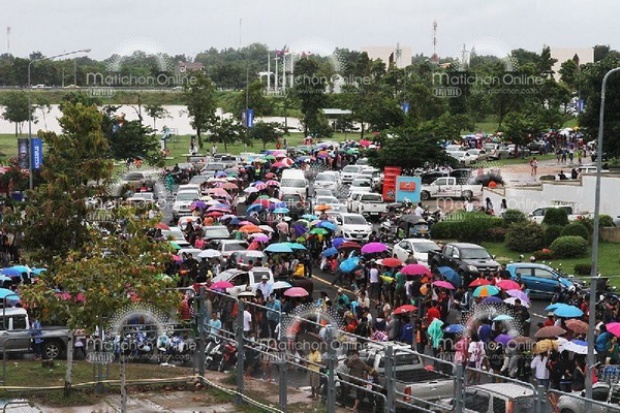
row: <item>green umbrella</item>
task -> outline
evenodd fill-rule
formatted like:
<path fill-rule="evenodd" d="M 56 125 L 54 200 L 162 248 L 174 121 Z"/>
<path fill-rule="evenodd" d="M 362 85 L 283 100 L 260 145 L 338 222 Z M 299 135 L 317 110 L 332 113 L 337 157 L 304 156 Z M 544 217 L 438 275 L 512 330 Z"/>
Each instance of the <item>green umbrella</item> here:
<path fill-rule="evenodd" d="M 161 280 L 167 282 L 171 282 L 175 280 L 170 276 L 162 273 L 155 276 L 155 277 L 157 280 Z"/>
<path fill-rule="evenodd" d="M 359 152 L 358 149 L 350 149 L 345 152 L 348 154 L 357 154 Z"/>
<path fill-rule="evenodd" d="M 258 197 L 257 200 L 260 200 L 269 199 L 271 198 L 267 195 L 262 195 Z"/>
<path fill-rule="evenodd" d="M 263 159 L 268 160 L 276 161 L 275 160 L 276 158 L 272 155 L 267 155 L 263 157 Z"/>
<path fill-rule="evenodd" d="M 315 228 L 310 231 L 311 234 L 321 235 L 325 235 L 329 233 L 328 232 L 326 229 L 320 228 Z"/>
<path fill-rule="evenodd" d="M 181 248 L 179 244 L 173 241 L 169 241 L 171 247 L 172 247 L 177 250 L 180 250 Z"/>

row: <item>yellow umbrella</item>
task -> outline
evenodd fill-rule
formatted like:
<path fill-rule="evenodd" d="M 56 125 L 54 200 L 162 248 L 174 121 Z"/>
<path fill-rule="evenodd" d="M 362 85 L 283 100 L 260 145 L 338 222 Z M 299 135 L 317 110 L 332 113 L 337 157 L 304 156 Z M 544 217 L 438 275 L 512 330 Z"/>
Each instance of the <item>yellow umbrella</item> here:
<path fill-rule="evenodd" d="M 533 353 L 538 354 L 548 351 L 553 350 L 557 350 L 558 348 L 558 340 L 545 339 L 535 343 L 533 348 L 532 351 Z"/>

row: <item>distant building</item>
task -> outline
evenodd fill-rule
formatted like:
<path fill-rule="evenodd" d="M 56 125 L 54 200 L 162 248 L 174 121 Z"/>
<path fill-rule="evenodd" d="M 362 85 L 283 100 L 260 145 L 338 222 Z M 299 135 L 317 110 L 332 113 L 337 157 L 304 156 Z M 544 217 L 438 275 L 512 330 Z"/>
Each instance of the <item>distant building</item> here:
<path fill-rule="evenodd" d="M 175 74 L 179 74 L 182 75 L 190 72 L 203 71 L 204 71 L 204 65 L 203 63 L 195 62 L 178 62 L 175 67 Z"/>
<path fill-rule="evenodd" d="M 412 48 L 410 47 L 395 45 L 397 46 L 372 46 L 362 47 L 361 51 L 367 53 L 370 59 L 380 59 L 388 66 L 390 62 L 394 63 L 395 67 L 400 68 L 404 68 L 411 65 L 413 54 Z"/>
<path fill-rule="evenodd" d="M 562 64 L 568 60 L 573 59 L 574 56 L 577 55 L 579 59 L 579 65 L 581 65 L 589 63 L 593 63 L 594 59 L 594 47 L 586 48 L 565 48 L 551 47 L 551 57 L 557 60 L 552 69 L 554 72 L 554 77 L 556 81 L 559 81 L 561 76 L 560 77 L 559 71 Z"/>

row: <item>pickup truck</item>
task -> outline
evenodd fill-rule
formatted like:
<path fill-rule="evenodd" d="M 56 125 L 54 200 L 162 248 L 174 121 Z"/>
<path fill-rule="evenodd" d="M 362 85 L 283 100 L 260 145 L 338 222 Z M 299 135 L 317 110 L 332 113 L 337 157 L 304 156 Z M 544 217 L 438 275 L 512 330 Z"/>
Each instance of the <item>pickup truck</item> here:
<path fill-rule="evenodd" d="M 566 210 L 568 218 L 569 222 L 570 222 L 585 218 L 593 218 L 593 215 L 586 212 L 582 213 L 574 213 L 572 206 L 553 206 L 549 207 L 544 207 L 538 208 L 533 211 L 528 215 L 530 220 L 540 224 L 544 219 L 545 214 L 547 210 L 555 208 Z"/>
<path fill-rule="evenodd" d="M 479 197 L 482 195 L 483 187 L 481 184 L 477 185 L 464 185 L 458 183 L 457 178 L 451 177 L 445 177 L 437 179 L 429 185 L 422 185 L 420 196 L 422 200 L 428 200 L 432 198 L 439 198 L 443 197 L 448 198 L 468 198 Z"/>
<path fill-rule="evenodd" d="M 396 398 L 407 403 L 415 403 L 414 398 L 430 401 L 435 401 L 453 396 L 455 386 L 453 376 L 428 368 L 419 354 L 411 350 L 411 346 L 401 345 L 393 345 L 394 352 L 392 360 L 395 372 L 395 386 Z M 385 392 L 387 379 L 385 373 L 385 346 L 369 342 L 367 349 L 360 350 L 359 357 L 363 360 L 377 372 L 379 391 Z M 347 363 L 342 363 L 335 369 L 338 377 L 336 393 L 339 399 L 347 399 L 353 389 L 345 384 L 349 381 Z"/>
<path fill-rule="evenodd" d="M 361 214 L 368 219 L 380 220 L 387 212 L 387 205 L 385 204 L 381 195 L 376 193 L 363 193 L 359 198 L 356 205 L 358 209 L 354 212 Z"/>
<path fill-rule="evenodd" d="M 537 296 L 542 297 L 551 297 L 562 288 L 576 288 L 581 286 L 576 280 L 572 280 L 563 276 L 554 269 L 546 265 L 542 264 L 521 262 L 511 263 L 506 266 L 506 270 L 510 273 L 511 279 L 523 281 L 529 291 L 531 297 Z"/>
<path fill-rule="evenodd" d="M 445 266 L 450 267 L 459 274 L 465 286 L 467 285 L 481 274 L 489 272 L 496 272 L 500 270 L 500 266 L 488 252 L 486 249 L 478 245 L 469 243 L 448 243 L 439 251 L 430 250 L 428 253 L 428 259 L 429 265 L 434 273 L 438 267 Z"/>
<path fill-rule="evenodd" d="M 30 322 L 27 311 L 22 308 L 5 308 L 0 310 L 0 351 L 4 350 L 8 353 L 24 354 L 33 352 L 32 340 L 33 336 Z M 66 351 L 69 334 L 69 329 L 62 327 L 45 327 L 41 329 L 42 347 L 42 354 L 45 359 L 56 359 L 64 356 Z"/>
<path fill-rule="evenodd" d="M 534 392 L 530 386 L 515 384 L 517 383 L 490 383 L 478 385 L 467 386 L 462 400 L 463 406 L 462 413 L 495 413 L 499 412 L 522 413 L 526 413 L 534 411 L 536 401 Z M 436 403 L 446 408 L 438 411 L 443 413 L 447 411 L 454 411 L 455 405 L 454 399 L 440 401 Z M 574 413 L 585 411 L 586 410 L 575 410 Z M 566 413 L 564 409 L 560 409 L 561 413 Z"/>
<path fill-rule="evenodd" d="M 592 394 L 592 398 L 594 401 L 590 406 L 586 406 L 585 399 L 571 396 L 571 394 L 567 394 L 560 396 L 557 405 L 557 411 L 564 413 L 579 413 L 583 412 L 596 413 L 600 413 L 617 412 L 620 401 L 620 383 L 599 382 L 593 385 Z M 583 391 L 580 396 L 585 398 L 585 391 Z"/>

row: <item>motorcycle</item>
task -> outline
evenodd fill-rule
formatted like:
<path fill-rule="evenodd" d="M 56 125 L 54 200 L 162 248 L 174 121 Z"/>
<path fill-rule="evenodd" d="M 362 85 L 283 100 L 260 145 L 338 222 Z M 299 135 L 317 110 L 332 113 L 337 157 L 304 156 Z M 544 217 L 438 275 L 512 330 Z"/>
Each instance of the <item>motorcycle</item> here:
<path fill-rule="evenodd" d="M 179 360 L 186 361 L 190 354 L 190 346 L 185 342 L 181 336 L 177 335 L 170 337 L 163 335 L 158 338 L 157 347 L 159 351 L 158 360 L 162 365 L 169 365 L 169 361 L 173 358 Z M 165 359 L 165 361 L 161 362 Z"/>
<path fill-rule="evenodd" d="M 205 348 L 205 368 L 209 370 L 215 370 L 217 365 L 218 367 L 222 357 L 223 345 L 222 341 L 216 338 L 211 338 L 208 342 Z"/>
<path fill-rule="evenodd" d="M 235 365 L 237 361 L 237 347 L 235 341 L 229 341 L 224 343 L 222 351 L 222 356 L 219 364 L 218 371 L 223 372 Z"/>

